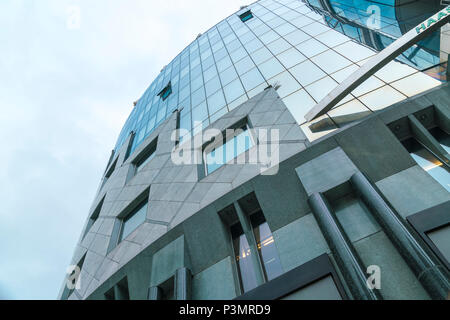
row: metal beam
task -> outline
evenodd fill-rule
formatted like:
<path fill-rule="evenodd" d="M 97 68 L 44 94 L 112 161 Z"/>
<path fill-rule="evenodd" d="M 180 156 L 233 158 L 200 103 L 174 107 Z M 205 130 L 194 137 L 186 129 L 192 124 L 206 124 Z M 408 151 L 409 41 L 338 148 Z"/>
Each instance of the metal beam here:
<path fill-rule="evenodd" d="M 377 54 L 351 75 L 325 97 L 306 114 L 305 119 L 310 121 L 326 113 L 356 88 L 371 76 L 387 64 L 393 60 L 404 51 L 436 30 L 440 28 L 450 21 L 450 6 L 448 6 L 405 34 L 383 50 Z"/>

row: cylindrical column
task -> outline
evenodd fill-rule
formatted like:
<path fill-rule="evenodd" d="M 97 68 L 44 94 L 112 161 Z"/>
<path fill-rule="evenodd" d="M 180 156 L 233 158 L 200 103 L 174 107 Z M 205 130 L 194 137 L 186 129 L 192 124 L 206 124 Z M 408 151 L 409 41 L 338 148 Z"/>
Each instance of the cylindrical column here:
<path fill-rule="evenodd" d="M 380 225 L 404 258 L 407 263 L 433 299 L 446 299 L 450 290 L 450 283 L 448 273 L 443 266 L 436 263 L 432 258 L 433 254 L 429 248 L 425 246 L 421 246 L 406 226 L 397 216 L 362 173 L 358 172 L 351 177 L 351 182 L 355 189 L 360 193 L 362 198 L 369 207 Z"/>
<path fill-rule="evenodd" d="M 353 246 L 343 231 L 342 228 L 332 212 L 324 196 L 319 193 L 314 193 L 308 199 L 314 215 L 325 238 L 338 264 L 354 298 L 361 300 L 381 300 L 382 298 L 378 291 L 369 289 L 367 285 L 366 275 L 363 268 L 363 264 Z"/>
<path fill-rule="evenodd" d="M 162 290 L 160 287 L 156 286 L 151 286 L 153 287 L 149 287 L 148 292 L 148 300 L 161 300 L 162 298 Z"/>
<path fill-rule="evenodd" d="M 174 277 L 175 295 L 176 300 L 190 300 L 191 298 L 191 273 L 189 269 L 184 267 L 183 268 L 177 269 Z"/>

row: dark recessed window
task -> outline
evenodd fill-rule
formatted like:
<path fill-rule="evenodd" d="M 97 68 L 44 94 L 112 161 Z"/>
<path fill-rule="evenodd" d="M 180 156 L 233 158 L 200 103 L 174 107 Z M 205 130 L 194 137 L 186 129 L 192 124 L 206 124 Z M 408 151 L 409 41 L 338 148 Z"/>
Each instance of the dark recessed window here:
<path fill-rule="evenodd" d="M 106 173 L 103 179 L 103 181 L 100 189 L 104 188 L 103 187 L 106 183 L 114 171 L 117 164 L 118 158 L 118 156 Z"/>
<path fill-rule="evenodd" d="M 125 217 L 122 221 L 119 237 L 119 243 L 124 239 L 136 229 L 140 225 L 145 221 L 147 212 L 147 208 L 148 200 L 146 199 L 129 214 Z"/>
<path fill-rule="evenodd" d="M 105 197 L 103 197 L 103 198 L 99 203 L 96 208 L 93 212 L 89 219 L 88 223 L 85 230 L 83 237 L 84 238 L 89 231 L 92 226 L 98 218 L 102 208 Z"/>
<path fill-rule="evenodd" d="M 121 280 L 121 281 L 111 288 L 104 294 L 105 300 L 130 300 L 129 291 L 127 277 Z"/>
<path fill-rule="evenodd" d="M 160 96 L 163 101 L 167 99 L 170 94 L 172 93 L 171 82 L 169 82 L 165 88 L 161 90 L 158 96 Z"/>
<path fill-rule="evenodd" d="M 157 145 L 157 141 L 155 138 L 155 141 L 152 141 L 149 146 L 148 146 L 142 151 L 140 155 L 136 157 L 136 158 L 133 162 L 134 165 L 136 170 L 135 171 L 136 173 L 142 169 L 146 164 L 150 162 L 150 160 L 154 158 L 156 150 Z"/>
<path fill-rule="evenodd" d="M 253 252 L 249 244 L 248 239 L 240 223 L 237 223 L 230 227 L 233 240 L 233 246 L 238 269 L 238 274 L 243 292 L 247 292 L 258 285 L 256 271 L 259 266 L 255 266 L 255 260 L 251 254 L 257 254 L 263 268 L 265 281 L 269 281 L 277 277 L 283 273 L 280 260 L 275 245 L 273 236 L 261 210 L 259 210 L 250 216 L 250 220 L 254 237 L 256 241 L 257 253 Z"/>
<path fill-rule="evenodd" d="M 240 18 L 242 22 L 245 22 L 250 19 L 253 18 L 253 14 L 252 14 L 251 10 L 249 10 L 239 15 Z"/>
<path fill-rule="evenodd" d="M 74 277 L 74 276 L 77 271 L 77 270 L 74 269 L 68 277 L 67 281 L 69 281 L 69 279 L 73 279 L 71 281 L 71 285 L 74 287 L 69 289 L 68 284 L 67 282 L 62 296 L 63 301 L 69 298 L 70 296 L 75 290 L 76 285 L 79 280 L 79 275 L 78 277 Z M 77 264 L 78 269 L 79 267 L 79 272 L 82 269 L 86 255 L 86 252 Z"/>
<path fill-rule="evenodd" d="M 115 169 L 117 162 L 118 158 L 116 158 L 116 159 L 107 172 L 106 171 L 105 177 L 108 178 L 111 176 Z"/>

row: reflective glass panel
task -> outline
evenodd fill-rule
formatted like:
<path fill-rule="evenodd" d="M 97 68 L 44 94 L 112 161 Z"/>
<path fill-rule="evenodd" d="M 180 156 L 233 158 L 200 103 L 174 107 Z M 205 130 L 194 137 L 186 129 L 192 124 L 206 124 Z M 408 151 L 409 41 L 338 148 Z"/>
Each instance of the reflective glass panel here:
<path fill-rule="evenodd" d="M 256 287 L 257 285 L 257 280 L 255 272 L 256 267 L 252 259 L 251 254 L 252 254 L 247 240 L 245 235 L 242 230 L 240 223 L 232 227 L 233 243 L 234 250 L 238 273 L 243 291 L 246 292 Z"/>
<path fill-rule="evenodd" d="M 450 192 L 450 173 L 448 168 L 438 159 L 429 151 L 425 148 L 414 138 L 410 138 L 402 142 L 402 143 L 416 162 L 420 166 L 432 177 L 443 186 L 446 190 Z"/>
<path fill-rule="evenodd" d="M 431 128 L 430 132 L 433 136 L 440 144 L 447 153 L 450 154 L 450 135 L 438 127 L 436 127 L 432 129 Z"/>
<path fill-rule="evenodd" d="M 129 234 L 130 234 L 140 225 L 144 222 L 146 218 L 147 208 L 147 199 L 143 205 L 142 205 L 136 210 L 124 219 L 122 223 L 121 234 L 120 232 L 119 242 L 126 238 Z"/>
<path fill-rule="evenodd" d="M 258 250 L 265 274 L 266 279 L 269 281 L 277 277 L 283 273 L 282 267 L 274 241 L 273 236 L 268 224 L 265 219 L 261 211 L 254 214 L 251 217 L 252 224 L 254 228 L 253 230 Z"/>
<path fill-rule="evenodd" d="M 207 175 L 213 172 L 232 160 L 249 149 L 253 146 L 253 142 L 247 129 L 247 127 L 243 128 L 237 129 L 236 134 L 233 138 L 222 144 L 218 146 L 209 152 L 206 153 L 206 165 Z"/>

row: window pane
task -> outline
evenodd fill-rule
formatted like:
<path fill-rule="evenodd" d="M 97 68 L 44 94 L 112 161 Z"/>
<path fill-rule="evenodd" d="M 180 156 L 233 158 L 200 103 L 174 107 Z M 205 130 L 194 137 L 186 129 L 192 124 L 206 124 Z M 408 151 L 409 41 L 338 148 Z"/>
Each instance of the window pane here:
<path fill-rule="evenodd" d="M 446 152 L 450 154 L 450 135 L 448 134 L 438 127 L 431 129 L 430 132 L 433 136 L 440 144 Z"/>
<path fill-rule="evenodd" d="M 153 147 L 145 157 L 136 164 L 136 172 L 140 171 L 150 160 L 154 158 L 155 154 L 155 147 Z"/>
<path fill-rule="evenodd" d="M 224 91 L 227 102 L 229 103 L 233 101 L 239 97 L 244 94 L 244 90 L 239 79 L 237 79 L 232 82 L 224 87 Z"/>
<path fill-rule="evenodd" d="M 237 129 L 234 137 L 223 144 L 213 149 L 213 150 L 206 154 L 206 162 L 207 174 L 211 173 L 249 149 L 253 146 L 253 142 L 247 129 Z"/>
<path fill-rule="evenodd" d="M 123 221 L 121 234 L 120 239 L 121 242 L 124 239 L 135 230 L 138 226 L 144 222 L 146 218 L 147 206 L 147 200 L 144 205 L 140 207 L 137 211 L 129 216 Z"/>
<path fill-rule="evenodd" d="M 238 77 L 235 71 L 233 66 L 231 66 L 231 67 L 227 69 L 220 74 L 220 78 L 224 86 L 226 85 Z"/>
<path fill-rule="evenodd" d="M 269 281 L 277 277 L 283 273 L 280 261 L 274 241 L 272 233 L 266 221 L 258 226 L 254 227 L 254 234 L 262 264 L 265 272 L 266 279 Z M 256 214 L 263 216 L 261 212 Z"/>
<path fill-rule="evenodd" d="M 240 75 L 241 75 L 248 71 L 254 67 L 254 65 L 249 56 L 246 57 L 235 64 L 236 69 Z"/>
<path fill-rule="evenodd" d="M 191 97 L 192 106 L 196 106 L 202 102 L 202 101 L 206 99 L 204 89 L 202 86 L 201 88 L 194 92 Z"/>
<path fill-rule="evenodd" d="M 410 153 L 412 157 L 417 163 L 420 166 L 431 176 L 438 182 L 448 191 L 450 192 L 450 173 L 443 163 L 437 159 L 434 155 L 422 146 L 417 140 L 411 138 L 402 142 L 405 147 Z"/>
<path fill-rule="evenodd" d="M 201 104 L 196 107 L 192 109 L 192 120 L 195 126 L 195 122 L 201 122 L 207 118 L 208 116 L 207 108 L 206 106 L 206 102 L 202 102 Z"/>
<path fill-rule="evenodd" d="M 256 287 L 257 285 L 257 281 L 255 273 L 255 267 L 252 259 L 251 258 L 251 253 L 249 245 L 246 238 L 243 233 L 240 235 L 233 239 L 233 243 L 238 270 L 238 272 L 242 287 L 243 291 L 246 292 Z"/>
<path fill-rule="evenodd" d="M 447 225 L 431 231 L 427 233 L 427 235 L 430 239 L 436 246 L 442 254 L 446 260 L 450 262 L 450 241 L 448 241 L 448 240 L 450 236 L 450 224 L 447 224 Z"/>
<path fill-rule="evenodd" d="M 207 96 L 209 96 L 217 91 L 221 86 L 220 82 L 218 77 L 216 77 L 214 78 L 205 84 L 205 87 Z"/>
<path fill-rule="evenodd" d="M 246 90 L 248 91 L 254 88 L 260 84 L 264 82 L 264 80 L 262 76 L 259 71 L 255 68 L 243 75 L 241 77 L 242 82 Z"/>
<path fill-rule="evenodd" d="M 222 90 L 220 90 L 215 93 L 207 98 L 209 114 L 212 115 L 216 113 L 219 110 L 226 104 L 225 101 Z"/>

